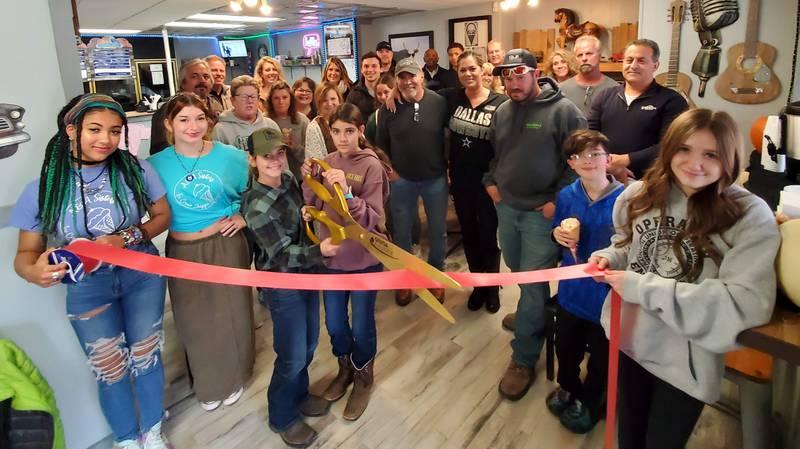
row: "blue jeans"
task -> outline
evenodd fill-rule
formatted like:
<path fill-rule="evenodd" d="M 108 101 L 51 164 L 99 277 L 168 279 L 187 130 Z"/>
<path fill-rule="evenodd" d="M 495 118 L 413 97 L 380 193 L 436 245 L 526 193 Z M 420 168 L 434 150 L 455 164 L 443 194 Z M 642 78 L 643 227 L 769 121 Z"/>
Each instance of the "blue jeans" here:
<path fill-rule="evenodd" d="M 497 211 L 500 245 L 506 265 L 514 272 L 551 268 L 555 267 L 559 249 L 549 236 L 552 230 L 551 220 L 546 218 L 540 211 L 532 210 L 528 211 L 518 210 L 499 202 L 496 206 Z M 545 306 L 550 294 L 549 283 L 520 284 L 520 294 L 514 327 L 514 338 L 511 343 L 512 349 L 512 360 L 527 367 L 532 368 L 538 360 L 544 340 L 545 314 Z"/>
<path fill-rule="evenodd" d="M 100 406 L 117 440 L 137 439 L 140 433 L 148 430 L 160 421 L 164 413 L 163 404 L 164 374 L 161 356 L 163 340 L 162 324 L 166 284 L 165 278 L 119 267 L 104 265 L 81 282 L 67 286 L 66 309 L 70 322 L 89 361 L 98 383 Z M 148 241 L 131 249 L 157 256 L 159 251 Z M 134 401 L 134 390 L 139 412 L 138 420 Z"/>
<path fill-rule="evenodd" d="M 393 237 L 397 245 L 410 253 L 412 245 L 412 227 L 414 218 L 418 213 L 418 198 L 422 196 L 428 229 L 428 240 L 430 247 L 428 263 L 441 271 L 444 267 L 444 259 L 446 255 L 446 216 L 448 200 L 448 189 L 446 177 L 444 176 L 425 181 L 412 181 L 401 178 L 391 182 L 390 204 L 393 224 Z"/>
<path fill-rule="evenodd" d="M 271 313 L 273 324 L 273 346 L 277 356 L 267 394 L 270 426 L 277 431 L 284 431 L 300 416 L 299 407 L 307 396 L 309 383 L 308 368 L 312 360 L 318 341 L 320 323 L 319 318 L 319 291 L 277 289 L 261 289 L 261 302 L 267 305 Z"/>
<path fill-rule="evenodd" d="M 352 361 L 357 367 L 361 367 L 374 358 L 377 350 L 377 335 L 375 319 L 375 307 L 377 291 L 324 291 L 323 295 L 326 318 L 325 322 L 331 341 L 333 354 L 338 357 L 351 354 Z M 360 270 L 346 271 L 330 269 L 328 271 L 333 274 L 352 273 L 370 273 L 383 271 L 383 267 L 380 263 Z M 352 328 L 348 314 L 348 300 L 350 301 L 352 310 Z"/>

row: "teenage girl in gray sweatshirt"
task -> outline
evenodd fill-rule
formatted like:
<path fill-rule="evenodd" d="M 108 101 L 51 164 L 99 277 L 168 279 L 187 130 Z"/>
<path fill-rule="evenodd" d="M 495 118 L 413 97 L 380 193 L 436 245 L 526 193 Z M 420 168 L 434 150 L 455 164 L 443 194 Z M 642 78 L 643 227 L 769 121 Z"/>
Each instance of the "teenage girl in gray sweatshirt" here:
<path fill-rule="evenodd" d="M 734 183 L 742 167 L 740 134 L 730 114 L 704 109 L 691 109 L 676 118 L 662 139 L 660 155 L 642 181 L 631 184 L 616 201 L 613 216 L 616 232 L 608 248 L 595 252 L 589 261 L 609 269 L 604 280 L 622 296 L 619 391 L 619 449 L 683 448 L 705 404 L 718 400 L 724 368 L 724 353 L 735 348 L 737 335 L 744 330 L 768 322 L 774 305 L 776 281 L 773 267 L 780 239 L 774 216 L 764 201 Z M 606 300 L 600 321 L 609 333 L 610 301 Z"/>

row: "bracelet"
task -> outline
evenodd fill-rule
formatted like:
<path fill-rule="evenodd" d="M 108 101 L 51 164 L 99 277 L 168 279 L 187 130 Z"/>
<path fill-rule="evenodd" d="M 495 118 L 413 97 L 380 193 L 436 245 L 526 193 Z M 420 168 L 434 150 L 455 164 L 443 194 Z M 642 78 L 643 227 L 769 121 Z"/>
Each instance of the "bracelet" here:
<path fill-rule="evenodd" d="M 142 243 L 144 240 L 144 236 L 142 230 L 137 226 L 135 225 L 128 228 L 122 230 L 118 233 L 123 239 L 123 246 L 126 248 Z"/>
<path fill-rule="evenodd" d="M 348 186 L 348 191 L 342 195 L 346 199 L 353 199 L 354 197 L 352 193 L 352 186 Z"/>

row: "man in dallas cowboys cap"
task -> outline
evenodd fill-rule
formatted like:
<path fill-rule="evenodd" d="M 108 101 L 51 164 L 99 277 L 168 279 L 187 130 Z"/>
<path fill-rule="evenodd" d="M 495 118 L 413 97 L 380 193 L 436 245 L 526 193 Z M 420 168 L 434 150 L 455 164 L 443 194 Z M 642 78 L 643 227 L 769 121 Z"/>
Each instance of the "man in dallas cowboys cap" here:
<path fill-rule="evenodd" d="M 514 272 L 555 267 L 558 250 L 550 235 L 552 229 L 551 220 L 555 210 L 555 198 L 559 190 L 570 183 L 574 177 L 561 150 L 562 143 L 573 130 L 587 128 L 587 122 L 581 111 L 569 100 L 564 97 L 554 80 L 540 77 L 536 58 L 525 49 L 513 49 L 506 53 L 502 64 L 494 68 L 493 75 L 503 77 L 507 95 L 512 99 L 498 107 L 491 124 L 490 137 L 495 155 L 482 181 L 497 210 L 500 246 L 506 264 Z M 512 360 L 499 385 L 500 394 L 511 400 L 518 400 L 524 396 L 535 379 L 534 369 L 543 345 L 545 321 L 545 305 L 550 295 L 548 283 L 520 285 L 520 295 L 516 314 L 510 314 L 503 319 L 503 326 L 513 330 Z"/>

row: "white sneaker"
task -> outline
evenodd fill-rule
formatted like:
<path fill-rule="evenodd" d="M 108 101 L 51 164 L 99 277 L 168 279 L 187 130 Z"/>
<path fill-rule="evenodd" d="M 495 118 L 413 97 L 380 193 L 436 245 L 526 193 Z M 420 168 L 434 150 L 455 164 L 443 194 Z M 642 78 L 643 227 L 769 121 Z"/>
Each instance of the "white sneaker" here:
<path fill-rule="evenodd" d="M 126 440 L 119 442 L 115 442 L 112 447 L 112 449 L 141 449 L 141 445 L 140 447 L 138 440 Z"/>
<path fill-rule="evenodd" d="M 215 410 L 221 406 L 222 402 L 223 401 L 216 400 L 218 401 L 200 402 L 201 407 L 205 410 L 210 412 Z"/>
<path fill-rule="evenodd" d="M 161 429 L 161 421 L 155 425 L 146 433 L 142 437 L 142 449 L 172 449 L 172 446 L 164 435 Z"/>
<path fill-rule="evenodd" d="M 241 397 L 245 388 L 241 387 L 239 389 L 230 395 L 221 402 L 226 406 L 230 406 L 236 403 Z"/>

